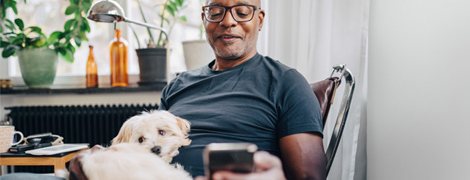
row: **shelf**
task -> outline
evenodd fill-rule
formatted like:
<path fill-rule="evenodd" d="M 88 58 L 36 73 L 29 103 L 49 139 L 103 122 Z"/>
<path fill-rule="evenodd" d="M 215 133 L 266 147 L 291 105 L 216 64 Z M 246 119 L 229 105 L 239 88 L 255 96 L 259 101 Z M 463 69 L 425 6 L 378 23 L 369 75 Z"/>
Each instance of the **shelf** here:
<path fill-rule="evenodd" d="M 0 89 L 0 94 L 3 95 L 43 95 L 66 94 L 92 94 L 115 93 L 126 93 L 149 92 L 153 92 L 151 91 L 157 92 L 162 90 L 166 85 L 166 83 L 160 83 L 160 84 L 141 86 L 135 84 L 131 84 L 127 87 L 103 87 L 101 86 L 97 88 L 75 87 L 56 87 L 54 86 L 50 88 L 44 89 L 31 89 L 25 86 L 18 87 L 14 87 L 11 89 Z"/>

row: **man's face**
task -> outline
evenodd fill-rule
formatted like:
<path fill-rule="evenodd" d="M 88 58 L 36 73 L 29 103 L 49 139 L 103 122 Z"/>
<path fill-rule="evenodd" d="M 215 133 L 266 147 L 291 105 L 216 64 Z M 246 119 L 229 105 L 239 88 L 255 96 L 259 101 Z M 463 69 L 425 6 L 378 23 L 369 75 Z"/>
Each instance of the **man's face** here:
<path fill-rule="evenodd" d="M 247 22 L 239 22 L 235 21 L 230 11 L 226 11 L 224 19 L 220 22 L 210 22 L 206 20 L 203 12 L 202 16 L 207 39 L 214 51 L 217 58 L 220 58 L 226 60 L 235 60 L 243 58 L 248 58 L 256 54 L 256 45 L 258 34 L 262 27 L 264 16 L 264 11 L 260 10 L 255 10 L 252 20 Z M 251 5 L 260 6 L 260 0 L 208 0 L 207 5 L 231 6 L 240 5 Z"/>

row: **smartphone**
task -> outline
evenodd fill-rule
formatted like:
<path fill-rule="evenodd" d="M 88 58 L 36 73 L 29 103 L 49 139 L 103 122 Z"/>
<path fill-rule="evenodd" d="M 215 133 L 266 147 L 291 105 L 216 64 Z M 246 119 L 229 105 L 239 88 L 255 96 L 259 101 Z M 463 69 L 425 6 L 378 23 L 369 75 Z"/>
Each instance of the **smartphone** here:
<path fill-rule="evenodd" d="M 249 173 L 254 171 L 255 167 L 253 161 L 253 155 L 258 149 L 256 145 L 252 143 L 211 143 L 204 148 L 203 154 L 203 158 L 205 170 L 205 174 L 208 179 L 212 180 L 212 174 L 217 171 L 223 170 L 235 172 L 240 173 Z"/>

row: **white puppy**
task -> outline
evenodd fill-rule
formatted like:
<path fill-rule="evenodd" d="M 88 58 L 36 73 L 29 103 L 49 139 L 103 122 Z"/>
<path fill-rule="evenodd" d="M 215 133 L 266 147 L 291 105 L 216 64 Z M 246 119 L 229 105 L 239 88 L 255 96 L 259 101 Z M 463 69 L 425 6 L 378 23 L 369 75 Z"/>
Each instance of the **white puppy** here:
<path fill-rule="evenodd" d="M 173 157 L 179 154 L 178 149 L 182 146 L 187 146 L 192 142 L 188 137 L 188 133 L 190 129 L 190 123 L 186 120 L 175 116 L 167 111 L 153 110 L 149 112 L 142 112 L 142 114 L 134 116 L 127 120 L 122 126 L 117 136 L 112 141 L 112 145 L 125 142 L 134 143 L 138 143 L 149 149 L 162 158 L 165 162 L 170 163 Z"/>
<path fill-rule="evenodd" d="M 141 180 L 191 180 L 192 178 L 189 173 L 181 169 L 178 169 L 164 161 L 146 148 L 135 143 L 121 143 L 105 148 L 97 145 L 92 148 L 77 155 L 71 162 L 72 174 L 71 179 L 105 180 L 111 179 L 122 180 L 138 179 Z"/>

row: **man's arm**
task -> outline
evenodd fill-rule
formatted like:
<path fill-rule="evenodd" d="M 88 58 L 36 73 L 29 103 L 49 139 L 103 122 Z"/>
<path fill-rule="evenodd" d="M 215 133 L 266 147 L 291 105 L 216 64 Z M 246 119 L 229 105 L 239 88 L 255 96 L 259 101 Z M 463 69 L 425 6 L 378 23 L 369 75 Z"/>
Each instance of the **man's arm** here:
<path fill-rule="evenodd" d="M 324 151 L 323 146 L 322 138 L 320 135 L 313 133 L 300 133 L 287 136 L 280 139 L 280 144 L 281 154 L 283 165 L 287 179 L 292 180 L 310 179 L 313 180 L 322 180 L 326 179 L 326 160 Z"/>

